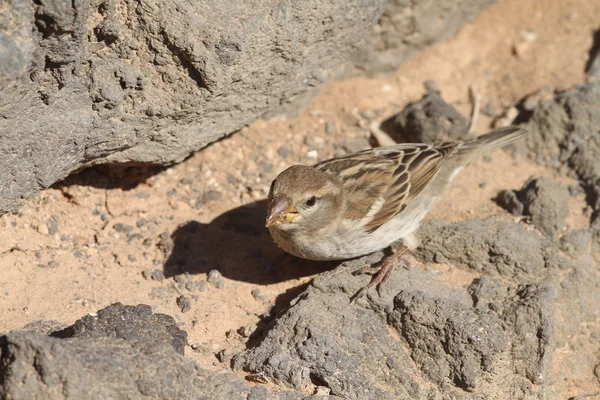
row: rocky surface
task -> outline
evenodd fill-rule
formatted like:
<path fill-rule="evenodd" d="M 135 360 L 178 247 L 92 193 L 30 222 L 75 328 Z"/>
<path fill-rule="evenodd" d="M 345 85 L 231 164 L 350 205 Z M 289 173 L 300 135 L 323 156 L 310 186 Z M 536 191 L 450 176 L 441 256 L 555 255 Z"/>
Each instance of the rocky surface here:
<path fill-rule="evenodd" d="M 375 291 L 356 304 L 350 304 L 349 297 L 368 281 L 369 277 L 353 276 L 353 271 L 380 258 L 381 254 L 345 263 L 333 271 L 320 275 L 272 324 L 259 345 L 234 357 L 234 367 L 260 374 L 277 383 L 299 388 L 314 385 L 328 385 L 333 395 L 354 399 L 474 398 L 484 395 L 491 399 L 520 398 L 546 398 L 554 393 L 552 383 L 557 377 L 551 367 L 555 349 L 571 340 L 584 341 L 588 325 L 596 322 L 597 316 L 594 310 L 600 308 L 600 281 L 589 258 L 576 262 L 561 255 L 549 240 L 519 224 L 476 219 L 453 224 L 442 220 L 429 221 L 422 229 L 422 244 L 416 255 L 427 261 L 452 264 L 466 272 L 461 282 L 453 282 L 438 271 L 413 266 L 410 270 L 396 270 L 380 297 Z M 573 358 L 584 357 L 593 344 L 576 349 Z"/>
<path fill-rule="evenodd" d="M 164 164 L 181 160 L 191 152 L 245 125 L 327 82 L 332 72 L 358 48 L 383 10 L 383 0 L 363 0 L 358 3 L 312 1 L 299 3 L 238 1 L 225 7 L 214 1 L 190 3 L 179 0 L 159 0 L 144 2 L 88 1 L 69 3 L 42 0 L 31 5 L 26 0 L 13 0 L 2 6 L 0 53 L 9 56 L 2 59 L 0 113 L 0 169 L 5 171 L 0 178 L 0 213 L 15 209 L 28 197 L 82 167 L 107 162 L 148 162 Z"/>
<path fill-rule="evenodd" d="M 399 113 L 382 122 L 381 128 L 387 132 L 398 142 L 431 143 L 437 140 L 457 140 L 464 139 L 468 132 L 468 123 L 466 119 L 456 108 L 444 101 L 439 90 L 433 81 L 425 85 L 427 91 L 420 100 L 409 104 Z"/>
<path fill-rule="evenodd" d="M 522 154 L 527 154 L 538 163 L 549 166 L 561 172 L 577 179 L 586 195 L 589 211 L 593 253 L 600 260 L 600 161 L 600 137 L 597 133 L 600 129 L 600 81 L 591 79 L 591 81 L 557 93 L 552 98 L 541 98 L 529 109 L 523 110 L 519 118 L 531 132 L 525 140 L 526 145 L 515 149 Z"/>
<path fill-rule="evenodd" d="M 148 305 L 126 306 L 116 303 L 98 312 L 98 316 L 86 316 L 62 331 L 56 331 L 47 336 L 29 329 L 9 333 L 0 337 L 0 397 L 8 399 L 119 399 L 123 398 L 198 399 L 273 399 L 290 400 L 308 398 L 296 392 L 269 393 L 266 388 L 247 384 L 232 373 L 220 373 L 203 370 L 193 361 L 183 356 L 183 343 L 186 333 L 178 328 L 170 316 L 152 313 Z M 314 399 L 327 397 L 315 395 Z"/>
<path fill-rule="evenodd" d="M 91 0 L 69 4 L 44 0 L 31 4 L 24 0 L 12 0 L 0 7 L 0 88 L 3 93 L 0 103 L 0 169 L 5 172 L 0 177 L 0 213 L 14 210 L 33 194 L 83 167 L 104 163 L 148 163 L 167 164 L 180 161 L 189 154 L 263 116 L 268 117 L 301 110 L 350 56 L 359 50 L 383 10 L 384 0 L 362 0 L 357 3 L 312 1 L 299 3 L 238 1 L 225 7 L 215 1 L 190 3 L 179 0 L 155 0 L 143 3 Z M 489 0 L 465 0 L 434 7 L 432 2 L 413 4 L 389 3 L 380 25 L 385 29 L 373 35 L 374 47 L 360 57 L 372 67 L 380 63 L 373 55 L 395 49 L 388 57 L 397 66 L 407 56 L 445 37 L 474 16 Z"/>
<path fill-rule="evenodd" d="M 540 100 L 532 111 L 525 111 L 519 118 L 526 121 L 526 125 L 531 133 L 525 140 L 526 145 L 516 149 L 521 152 L 529 154 L 531 158 L 541 164 L 549 166 L 565 173 L 569 173 L 580 180 L 588 196 L 588 201 L 594 212 L 592 223 L 598 219 L 600 208 L 600 137 L 597 133 L 600 129 L 600 82 L 591 82 L 557 93 L 554 98 Z"/>
<path fill-rule="evenodd" d="M 566 219 L 569 215 L 569 193 L 567 189 L 549 178 L 542 177 L 540 178 L 530 178 L 519 191 L 505 191 L 499 194 L 498 199 L 498 203 L 514 215 L 519 216 L 526 215 L 531 217 L 531 223 L 550 237 L 554 237 L 565 227 Z"/>
<path fill-rule="evenodd" d="M 139 343 L 150 344 L 154 342 L 158 344 L 168 344 L 178 353 L 183 355 L 187 339 L 187 333 L 179 328 L 172 317 L 162 313 L 153 313 L 151 307 L 147 305 L 125 306 L 120 303 L 116 303 L 101 310 L 95 315 L 87 315 L 78 320 L 75 324 L 51 335 L 66 338 L 95 339 L 103 338 L 112 339 L 122 339 L 128 342 L 134 347 Z"/>
<path fill-rule="evenodd" d="M 385 6 L 383 14 L 371 36 L 366 49 L 356 54 L 354 61 L 359 68 L 370 73 L 383 73 L 393 71 L 408 58 L 424 47 L 450 36 L 467 21 L 472 20 L 481 10 L 494 3 L 494 0 L 484 0 L 438 1 L 430 0 L 415 2 L 409 2 L 402 0 L 389 0 Z"/>

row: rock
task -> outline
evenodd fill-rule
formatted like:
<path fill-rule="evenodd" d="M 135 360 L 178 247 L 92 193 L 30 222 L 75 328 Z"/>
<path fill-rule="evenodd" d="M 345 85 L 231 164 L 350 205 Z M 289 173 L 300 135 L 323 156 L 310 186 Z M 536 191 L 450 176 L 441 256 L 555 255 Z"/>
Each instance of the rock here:
<path fill-rule="evenodd" d="M 565 269 L 572 266 L 572 261 L 560 255 L 549 240 L 527 231 L 523 225 L 484 219 L 472 219 L 453 224 L 443 220 L 434 220 L 424 223 L 420 230 L 421 243 L 416 253 L 420 258 L 427 262 L 447 263 L 492 275 L 498 275 L 509 278 L 523 279 L 538 275 L 549 268 L 557 269 L 561 268 Z"/>
<path fill-rule="evenodd" d="M 533 384 L 541 384 L 548 378 L 551 367 L 552 353 L 554 346 L 554 328 L 553 299 L 556 294 L 553 285 L 549 284 L 538 283 L 534 284 L 519 285 L 514 299 L 510 299 L 505 312 L 503 318 L 513 330 L 515 334 L 511 348 L 516 372 L 520 375 L 525 375 Z"/>
<path fill-rule="evenodd" d="M 265 115 L 281 113 L 286 108 L 298 112 L 316 95 L 340 65 L 365 42 L 371 29 L 383 11 L 384 0 L 359 0 L 358 4 L 340 0 L 326 3 L 314 0 L 291 5 L 284 1 L 266 2 L 236 1 L 226 8 L 216 1 L 150 0 L 142 5 L 136 0 L 106 1 L 93 6 L 89 1 L 73 2 L 38 1 L 34 4 L 20 0 L 13 0 L 1 6 L 0 27 L 0 107 L 3 121 L 0 136 L 0 212 L 17 209 L 26 199 L 76 170 L 101 163 L 146 163 L 169 164 L 183 160 L 187 155 Z"/>
<path fill-rule="evenodd" d="M 589 229 L 576 229 L 568 232 L 561 237 L 560 244 L 561 249 L 572 258 L 576 258 L 586 254 L 589 250 L 592 238 L 592 231 Z"/>
<path fill-rule="evenodd" d="M 563 229 L 566 223 L 566 219 L 569 214 L 569 192 L 567 188 L 558 184 L 551 179 L 544 177 L 538 178 L 530 178 L 523 186 L 519 192 L 505 191 L 500 194 L 497 200 L 498 204 L 509 211 L 514 215 L 526 215 L 531 216 L 531 223 L 547 235 L 553 237 Z"/>
<path fill-rule="evenodd" d="M 382 128 L 391 135 L 399 137 L 397 142 L 431 143 L 437 140 L 456 140 L 465 138 L 468 130 L 468 124 L 466 119 L 451 105 L 445 102 L 438 91 L 430 90 L 418 101 L 407 105 L 402 112 L 382 123 Z"/>
<path fill-rule="evenodd" d="M 0 382 L 0 397 L 17 399 L 36 398 L 73 399 L 158 398 L 169 399 L 182 398 L 238 399 L 245 398 L 276 399 L 264 387 L 250 386 L 232 373 L 205 372 L 192 361 L 175 352 L 168 344 L 154 344 L 136 347 L 125 341 L 112 340 L 60 339 L 29 332 L 14 332 L 0 337 L 1 357 Z"/>
<path fill-rule="evenodd" d="M 493 376 L 493 364 L 498 362 L 499 357 L 507 348 L 507 337 L 504 332 L 500 318 L 492 313 L 483 312 L 448 298 L 444 299 L 437 296 L 429 296 L 419 291 L 410 290 L 399 292 L 394 301 L 394 310 L 388 317 L 391 325 L 401 332 L 412 351 L 411 357 L 416 362 L 427 377 L 439 385 L 452 382 L 457 386 L 472 392 L 481 385 L 481 380 L 487 380 Z"/>
<path fill-rule="evenodd" d="M 208 272 L 207 281 L 212 284 L 218 289 L 224 287 L 225 281 L 224 283 L 223 277 L 219 270 L 214 269 Z"/>
<path fill-rule="evenodd" d="M 596 79 L 600 78 L 600 30 L 596 30 L 594 34 L 594 38 L 593 45 L 590 51 L 588 61 L 586 62 L 586 66 L 585 71 L 588 77 L 592 79 Z"/>
<path fill-rule="evenodd" d="M 120 303 L 115 303 L 99 311 L 96 316 L 86 315 L 70 327 L 53 335 L 64 338 L 97 339 L 103 338 L 114 339 L 122 339 L 130 343 L 134 347 L 151 343 L 162 344 L 168 344 L 178 353 L 183 355 L 187 337 L 187 333 L 179 328 L 173 318 L 165 314 L 153 313 L 151 307 L 147 305 L 128 306 Z"/>
<path fill-rule="evenodd" d="M 133 399 L 153 398 L 168 399 L 212 399 L 219 400 L 242 399 L 289 400 L 310 399 L 297 392 L 285 391 L 270 393 L 266 388 L 255 385 L 251 386 L 232 373 L 207 371 L 199 367 L 194 361 L 183 356 L 183 341 L 187 334 L 176 327 L 172 318 L 162 314 L 152 314 L 149 306 L 126 306 L 116 303 L 98 312 L 98 317 L 85 316 L 70 327 L 44 335 L 49 328 L 57 325 L 46 321 L 0 336 L 0 398 L 15 399 L 29 399 L 40 398 L 73 400 Z M 331 397 L 309 397 L 324 400 Z"/>
<path fill-rule="evenodd" d="M 335 121 L 330 121 L 332 120 L 326 122 L 325 129 L 326 133 L 330 135 L 334 135 L 337 133 L 337 129 Z"/>
<path fill-rule="evenodd" d="M 360 70 L 376 74 L 396 71 L 397 67 L 419 50 L 428 46 L 432 43 L 448 38 L 460 27 L 474 18 L 482 10 L 495 2 L 492 0 L 432 1 L 407 2 L 400 0 L 390 0 L 385 6 L 384 11 L 365 49 L 357 53 L 354 58 L 355 63 Z"/>
<path fill-rule="evenodd" d="M 191 310 L 192 306 L 192 302 L 191 301 L 188 297 L 184 295 L 180 295 L 176 300 L 178 306 L 179 306 L 182 313 L 185 313 Z"/>
<path fill-rule="evenodd" d="M 506 190 L 501 192 L 496 199 L 497 204 L 515 216 L 522 216 L 524 212 L 524 205 L 519 199 L 517 195 L 514 191 L 510 190 Z"/>
<path fill-rule="evenodd" d="M 570 89 L 558 93 L 551 99 L 540 100 L 534 109 L 522 115 L 526 127 L 531 133 L 523 140 L 525 146 L 518 146 L 514 149 L 522 154 L 527 155 L 538 163 L 552 167 L 561 172 L 565 169 L 582 182 L 587 194 L 587 199 L 593 210 L 593 220 L 597 219 L 600 214 L 600 162 L 600 137 L 596 134 L 600 129 L 600 81 L 594 81 L 589 83 L 577 85 Z"/>
<path fill-rule="evenodd" d="M 423 270 L 418 264 L 409 269 L 396 269 L 379 296 L 374 290 L 352 305 L 348 299 L 372 278 L 352 272 L 381 259 L 382 252 L 344 263 L 332 271 L 321 274 L 272 321 L 255 346 L 233 357 L 232 366 L 249 372 L 258 379 L 305 390 L 329 389 L 331 395 L 349 399 L 482 398 L 495 399 L 518 398 L 538 399 L 559 398 L 553 386 L 557 378 L 570 379 L 581 376 L 581 369 L 592 370 L 598 361 L 588 356 L 595 348 L 588 331 L 595 323 L 600 305 L 600 278 L 593 263 L 571 260 L 558 253 L 551 240 L 519 224 L 478 219 L 455 223 L 433 220 L 425 222 L 421 230 L 422 244 L 415 253 L 426 261 L 438 261 L 464 271 L 458 274 L 435 271 L 435 264 Z M 554 350 L 568 345 L 577 354 L 564 354 Z"/>

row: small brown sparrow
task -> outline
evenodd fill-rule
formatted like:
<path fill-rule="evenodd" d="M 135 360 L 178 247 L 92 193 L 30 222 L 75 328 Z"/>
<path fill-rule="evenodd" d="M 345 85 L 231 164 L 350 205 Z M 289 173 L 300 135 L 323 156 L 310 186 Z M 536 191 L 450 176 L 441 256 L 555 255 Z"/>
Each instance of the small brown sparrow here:
<path fill-rule="evenodd" d="M 467 141 L 432 144 L 421 144 L 409 143 L 376 148 L 326 160 L 313 166 L 295 165 L 281 172 L 272 183 L 268 199 L 268 209 L 266 224 L 275 242 L 285 251 L 295 256 L 311 260 L 342 260 L 362 256 L 387 247 L 400 239 L 403 243 L 402 249 L 386 259 L 373 280 L 352 298 L 360 297 L 371 287 L 385 283 L 394 267 L 401 259 L 402 254 L 417 245 L 414 235 L 421 221 L 432 207 L 440 200 L 447 187 L 462 169 L 474 160 L 523 137 L 527 131 L 517 127 L 505 127 Z"/>

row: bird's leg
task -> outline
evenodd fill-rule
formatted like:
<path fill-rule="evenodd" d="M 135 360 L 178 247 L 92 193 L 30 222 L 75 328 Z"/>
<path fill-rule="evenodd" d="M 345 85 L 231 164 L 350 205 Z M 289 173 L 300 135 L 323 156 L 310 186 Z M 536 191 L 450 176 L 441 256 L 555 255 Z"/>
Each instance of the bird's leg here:
<path fill-rule="evenodd" d="M 377 291 L 380 292 L 380 288 L 385 285 L 390 278 L 393 271 L 398 264 L 399 264 L 406 268 L 410 268 L 410 263 L 402 257 L 410 250 L 404 245 L 393 254 L 384 259 L 379 267 L 369 266 L 363 268 L 358 271 L 358 274 L 369 273 L 373 273 L 374 276 L 370 283 L 363 287 L 355 294 L 351 298 L 351 302 L 353 302 L 357 299 L 363 297 L 367 291 L 374 287 L 377 287 Z"/>

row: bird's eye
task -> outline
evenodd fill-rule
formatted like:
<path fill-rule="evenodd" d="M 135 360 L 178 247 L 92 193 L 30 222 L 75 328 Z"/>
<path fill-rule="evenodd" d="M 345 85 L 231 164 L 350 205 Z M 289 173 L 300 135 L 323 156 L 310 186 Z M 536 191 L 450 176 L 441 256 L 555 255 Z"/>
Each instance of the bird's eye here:
<path fill-rule="evenodd" d="M 312 207 L 316 202 L 317 199 L 316 196 L 311 196 L 306 200 L 306 204 L 308 207 Z"/>

